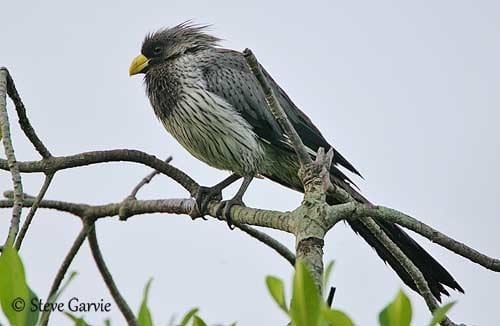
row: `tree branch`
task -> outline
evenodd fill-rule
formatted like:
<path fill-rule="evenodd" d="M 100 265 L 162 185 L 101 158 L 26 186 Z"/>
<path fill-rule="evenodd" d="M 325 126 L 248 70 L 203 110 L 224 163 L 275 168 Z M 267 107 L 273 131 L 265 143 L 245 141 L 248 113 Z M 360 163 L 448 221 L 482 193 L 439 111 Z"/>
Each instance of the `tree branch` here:
<path fill-rule="evenodd" d="M 114 281 L 112 276 L 107 267 L 99 247 L 95 227 L 95 223 L 89 228 L 88 241 L 89 245 L 94 259 L 103 279 L 116 303 L 125 319 L 128 325 L 133 326 L 137 325 L 137 321 L 135 316 L 127 303 L 123 297 L 120 293 Z"/>
<path fill-rule="evenodd" d="M 278 241 L 263 232 L 260 231 L 245 224 L 237 223 L 236 221 L 233 225 L 249 235 L 267 245 L 273 249 L 284 258 L 293 266 L 295 265 L 295 255 L 285 246 Z M 129 199 L 136 200 L 136 196 L 138 192 L 142 187 L 150 182 L 159 172 L 156 170 L 149 174 L 138 183 L 134 188 L 131 193 L 127 198 Z M 170 157 L 166 159 L 166 163 L 169 163 L 172 159 L 171 155 Z"/>
<path fill-rule="evenodd" d="M 117 203 L 112 203 L 104 205 L 92 205 L 44 199 L 39 203 L 39 207 L 48 209 L 52 209 L 71 214 L 81 218 L 87 217 L 93 220 L 109 217 L 114 217 L 118 216 L 122 219 L 127 219 L 137 215 L 159 213 L 164 213 L 188 215 L 196 204 L 193 199 L 133 200 L 127 200 Z M 295 257 L 286 247 L 266 234 L 252 228 L 245 224 L 248 224 L 273 228 L 279 230 L 283 230 L 291 233 L 294 227 L 295 219 L 293 212 L 280 212 L 235 206 L 231 210 L 230 215 L 235 226 L 264 243 L 268 245 L 290 262 L 294 261 Z M 219 203 L 211 203 L 209 206 L 209 216 L 220 219 L 216 214 Z M 0 200 L 0 208 L 9 208 L 14 204 L 12 199 Z M 27 207 L 31 206 L 35 199 L 34 197 L 27 195 L 23 204 Z M 8 198 L 12 197 L 12 192 L 8 191 L 3 194 Z"/>
<path fill-rule="evenodd" d="M 295 266 L 296 258 L 294 254 L 285 246 L 278 241 L 273 238 L 265 233 L 259 231 L 245 224 L 235 223 L 233 221 L 233 225 L 246 233 L 251 236 L 267 245 L 273 249 L 284 258 L 293 266 Z"/>
<path fill-rule="evenodd" d="M 128 197 L 134 199 L 136 198 L 137 194 L 141 188 L 147 184 L 149 184 L 156 175 L 160 174 L 159 170 L 155 170 L 149 174 L 140 181 L 133 189 Z M 170 155 L 165 161 L 165 163 L 169 164 L 172 160 L 172 158 Z"/>
<path fill-rule="evenodd" d="M 237 223 L 237 222 L 232 224 L 249 235 L 267 245 L 273 249 L 284 258 L 293 266 L 295 265 L 295 255 L 285 246 L 278 241 L 263 232 L 260 231 L 245 224 Z M 142 179 L 134 188 L 131 193 L 127 198 L 131 200 L 137 200 L 136 196 L 139 190 L 144 186 L 150 182 L 159 172 L 155 170 Z M 165 160 L 167 164 L 172 160 L 171 156 Z"/>
<path fill-rule="evenodd" d="M 290 140 L 292 145 L 298 156 L 299 161 L 301 165 L 311 164 L 312 160 L 305 147 L 300 137 L 293 126 L 288 119 L 286 114 L 277 100 L 273 90 L 267 81 L 263 73 L 260 65 L 251 50 L 247 48 L 242 52 L 247 62 L 249 67 L 261 86 L 265 94 L 269 109 Z"/>
<path fill-rule="evenodd" d="M 10 133 L 10 129 L 6 103 L 6 95 L 8 71 L 4 68 L 0 68 L 0 134 L 2 138 L 3 145 L 7 159 L 7 166 L 10 171 L 12 179 L 14 192 L 14 203 L 12 213 L 12 217 L 7 238 L 5 244 L 6 245 L 13 245 L 19 229 L 20 219 L 22 211 L 23 191 L 21 176 L 15 155 Z"/>
<path fill-rule="evenodd" d="M 61 201 L 53 200 L 47 200 L 43 199 L 45 200 L 40 201 L 39 207 L 47 209 L 52 209 L 63 212 L 69 213 L 78 217 L 83 217 L 87 208 L 91 207 L 90 205 L 77 203 L 73 203 Z M 13 191 L 5 191 L 3 195 L 9 199 L 5 200 L 0 200 L 0 208 L 9 208 L 13 207 L 14 203 L 13 199 Z M 31 207 L 36 199 L 31 196 L 25 194 L 25 199 L 23 202 L 23 207 Z"/>
<path fill-rule="evenodd" d="M 7 69 L 3 68 L 1 73 L 6 74 L 6 83 L 7 93 L 13 102 L 18 116 L 20 126 L 28 139 L 43 158 L 48 158 L 52 156 L 49 151 L 38 137 L 27 116 L 25 107 L 17 91 L 14 81 Z M 30 225 L 38 207 L 38 203 L 44 196 L 53 178 L 53 173 L 46 174 L 46 178 L 38 196 L 36 201 L 34 202 L 22 227 L 17 239 L 14 238 L 20 223 L 21 212 L 19 212 L 19 217 L 11 222 L 11 230 L 9 231 L 9 235 L 12 241 L 16 240 L 15 246 L 17 250 L 19 250 L 25 235 Z M 17 213 L 15 205 L 13 212 L 13 216 Z M 17 190 L 22 194 L 22 188 Z M 19 174 L 19 183 L 22 185 Z M 5 98 L 5 94 L 2 94 L 2 98 Z M 13 188 L 16 192 L 16 187 Z"/>
<path fill-rule="evenodd" d="M 53 179 L 54 174 L 46 174 L 44 182 L 36 198 L 34 199 L 29 212 L 21 229 L 16 240 L 15 247 L 19 252 L 23 240 L 33 219 L 41 201 L 45 195 Z"/>
<path fill-rule="evenodd" d="M 50 152 L 45 146 L 37 135 L 29 120 L 27 116 L 25 107 L 18 93 L 13 79 L 7 69 L 3 68 L 7 73 L 7 92 L 14 104 L 18 115 L 20 125 L 23 131 L 38 152 L 43 158 L 47 158 L 51 156 Z"/>
<path fill-rule="evenodd" d="M 63 261 L 56 275 L 46 300 L 45 303 L 53 303 L 54 298 L 67 271 L 70 265 L 80 248 L 88 234 L 89 228 L 88 224 L 84 224 L 84 225 L 80 232 L 77 236 L 72 245 L 69 251 Z M 47 326 L 51 311 L 50 309 L 43 312 L 40 318 L 40 325 Z"/>
<path fill-rule="evenodd" d="M 188 215 L 196 204 L 194 200 L 189 198 L 177 199 L 137 200 L 125 200 L 121 202 L 101 205 L 92 205 L 52 200 L 42 200 L 39 206 L 43 208 L 47 208 L 70 213 L 79 217 L 87 217 L 93 220 L 109 217 L 119 216 L 121 220 L 126 220 L 134 216 L 139 215 L 157 213 L 164 213 Z M 287 232 L 292 233 L 294 226 L 294 213 L 290 212 L 283 212 L 236 206 L 231 209 L 230 215 L 233 221 L 237 223 L 265 227 Z M 208 208 L 209 216 L 213 217 L 219 220 L 222 219 L 216 213 L 220 203 L 211 202 Z M 13 206 L 13 201 L 10 199 L 6 200 L 0 200 L 0 208 L 9 208 Z M 35 199 L 31 196 L 26 198 L 24 205 L 28 207 L 32 204 Z M 5 195 L 10 196 L 13 192 L 5 192 Z"/>
<path fill-rule="evenodd" d="M 369 207 L 365 205 L 360 205 L 361 211 L 358 213 L 361 215 L 370 216 L 377 219 L 381 219 L 398 224 L 419 234 L 449 250 L 480 265 L 493 271 L 500 272 L 500 260 L 487 256 L 468 246 L 446 235 L 418 220 L 397 210 L 381 206 Z"/>
<path fill-rule="evenodd" d="M 148 166 L 158 171 L 174 180 L 187 190 L 193 196 L 196 192 L 199 186 L 192 178 L 180 170 L 169 164 L 168 164 L 152 155 L 137 150 L 123 149 L 115 149 L 117 150 L 97 151 L 86 152 L 68 156 L 52 157 L 36 161 L 18 162 L 20 172 L 27 173 L 53 173 L 61 170 L 103 163 L 110 162 L 120 162 L 124 161 L 138 163 Z M 5 170 L 9 170 L 8 163 L 6 160 L 0 159 L 0 169 Z"/>
<path fill-rule="evenodd" d="M 314 163 L 311 157 L 298 134 L 285 113 L 263 73 L 260 65 L 250 49 L 245 49 L 243 53 L 250 69 L 258 81 L 265 95 L 268 106 L 275 119 L 284 131 L 295 151 L 297 155 L 300 166 L 299 176 L 304 186 L 304 201 L 299 210 L 304 210 L 297 219 L 294 232 L 296 239 L 296 248 L 297 258 L 303 260 L 308 267 L 321 293 L 323 266 L 323 253 L 324 237 L 326 232 L 323 228 L 318 226 L 322 224 L 320 220 L 324 217 L 325 210 L 323 209 L 326 204 L 324 195 L 327 188 L 323 186 L 325 178 L 320 175 L 324 169 L 330 166 L 333 152 L 329 151 L 329 156 L 327 160 L 323 160 L 325 156 L 319 157 L 324 151 L 318 154 Z M 310 207 L 318 208 L 316 212 L 308 211 Z M 320 187 L 312 186 L 319 183 Z M 307 181 L 305 176 L 311 177 Z M 328 184 L 330 184 L 329 177 L 328 178 Z"/>
<path fill-rule="evenodd" d="M 348 203 L 331 206 L 327 215 L 327 224 L 329 228 L 333 227 L 339 220 L 350 220 L 365 217 L 371 217 L 376 220 L 382 220 L 394 223 L 413 231 L 433 242 L 469 260 L 495 272 L 500 272 L 500 260 L 488 256 L 450 237 L 418 220 L 408 215 L 394 209 L 382 206 L 376 206 L 363 204 L 356 202 L 350 202 Z"/>

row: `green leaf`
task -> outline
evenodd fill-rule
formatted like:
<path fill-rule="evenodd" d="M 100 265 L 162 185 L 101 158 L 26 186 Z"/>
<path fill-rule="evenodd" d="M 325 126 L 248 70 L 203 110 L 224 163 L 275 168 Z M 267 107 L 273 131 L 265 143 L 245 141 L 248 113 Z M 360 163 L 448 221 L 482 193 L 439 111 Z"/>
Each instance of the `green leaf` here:
<path fill-rule="evenodd" d="M 192 326 L 207 326 L 207 325 L 201 318 L 196 315 L 193 318 L 193 322 Z"/>
<path fill-rule="evenodd" d="M 328 283 L 331 276 L 331 273 L 333 269 L 335 261 L 333 260 L 329 262 L 324 270 L 323 277 L 323 289 L 324 289 L 328 288 Z"/>
<path fill-rule="evenodd" d="M 325 304 L 325 309 L 323 309 L 322 314 L 323 314 L 323 318 L 327 321 L 328 325 L 337 326 L 354 326 L 354 324 L 352 320 L 343 312 L 339 310 L 333 309 L 329 309 Z"/>
<path fill-rule="evenodd" d="M 411 322 L 412 316 L 412 309 L 411 304 L 408 298 L 402 290 L 399 290 L 397 295 L 395 299 L 380 312 L 379 317 L 379 321 L 381 326 L 409 326 Z"/>
<path fill-rule="evenodd" d="M 153 325 L 152 318 L 150 311 L 147 305 L 147 302 L 149 294 L 149 290 L 151 285 L 152 279 L 150 279 L 147 283 L 144 290 L 142 303 L 141 304 L 138 316 L 138 325 L 141 326 L 151 326 Z"/>
<path fill-rule="evenodd" d="M 293 326 L 314 326 L 319 325 L 322 300 L 317 287 L 308 269 L 302 261 L 298 260 L 296 264 L 293 288 L 293 292 L 290 311 Z"/>
<path fill-rule="evenodd" d="M 179 325 L 180 326 L 187 326 L 188 324 L 188 323 L 199 310 L 199 308 L 193 308 L 187 312 L 182 319 Z"/>
<path fill-rule="evenodd" d="M 444 319 L 448 312 L 456 303 L 456 301 L 453 301 L 442 306 L 435 310 L 433 314 L 433 317 L 429 325 L 430 326 L 434 326 L 439 324 Z"/>
<path fill-rule="evenodd" d="M 74 322 L 74 326 L 89 326 L 89 324 L 82 318 L 84 317 L 78 317 L 68 312 L 64 312 L 64 314 Z"/>
<path fill-rule="evenodd" d="M 34 309 L 34 311 L 31 310 L 33 309 L 27 309 L 27 325 L 36 325 L 39 317 L 39 313 L 40 313 L 38 309 Z M 30 287 L 28 286 L 29 295 L 30 297 L 29 301 L 30 303 L 36 301 L 38 301 L 38 297 Z"/>
<path fill-rule="evenodd" d="M 288 308 L 286 303 L 284 285 L 282 280 L 273 276 L 267 276 L 266 279 L 266 284 L 269 292 L 275 301 L 278 305 L 284 312 L 288 314 Z"/>
<path fill-rule="evenodd" d="M 104 321 L 104 325 L 107 326 L 111 326 L 111 320 L 108 318 L 107 317 Z"/>
<path fill-rule="evenodd" d="M 24 267 L 16 249 L 14 249 L 11 245 L 7 245 L 3 250 L 0 259 L 0 304 L 5 315 L 11 325 L 35 325 L 27 323 L 32 321 L 33 316 L 28 319 L 29 308 L 30 304 L 29 300 L 31 299 L 29 289 L 26 283 Z"/>

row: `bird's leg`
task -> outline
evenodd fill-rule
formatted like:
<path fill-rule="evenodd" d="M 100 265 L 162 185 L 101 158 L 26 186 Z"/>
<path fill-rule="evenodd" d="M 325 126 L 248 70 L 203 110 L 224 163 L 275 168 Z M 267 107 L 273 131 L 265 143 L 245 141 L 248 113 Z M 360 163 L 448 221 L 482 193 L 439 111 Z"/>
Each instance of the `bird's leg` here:
<path fill-rule="evenodd" d="M 195 200 L 199 211 L 202 218 L 204 216 L 209 202 L 212 200 L 216 200 L 220 201 L 222 198 L 222 190 L 224 189 L 242 177 L 236 174 L 231 174 L 231 175 L 215 185 L 211 187 L 200 186 L 195 196 Z"/>
<path fill-rule="evenodd" d="M 243 201 L 243 197 L 248 187 L 253 179 L 253 176 L 245 176 L 243 181 L 239 189 L 235 195 L 232 199 L 226 201 L 222 201 L 219 206 L 216 215 L 223 217 L 226 221 L 230 229 L 234 229 L 231 220 L 230 214 L 229 214 L 231 207 L 236 205 L 245 206 Z"/>

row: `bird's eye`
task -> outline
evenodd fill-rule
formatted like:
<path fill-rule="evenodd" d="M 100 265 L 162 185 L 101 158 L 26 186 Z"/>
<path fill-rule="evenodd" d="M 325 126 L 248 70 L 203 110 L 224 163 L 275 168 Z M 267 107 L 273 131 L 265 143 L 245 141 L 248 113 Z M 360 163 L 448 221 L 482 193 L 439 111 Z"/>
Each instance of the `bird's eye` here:
<path fill-rule="evenodd" d="M 158 46 L 154 48 L 153 51 L 154 55 L 160 55 L 162 52 L 162 48 L 159 46 Z"/>

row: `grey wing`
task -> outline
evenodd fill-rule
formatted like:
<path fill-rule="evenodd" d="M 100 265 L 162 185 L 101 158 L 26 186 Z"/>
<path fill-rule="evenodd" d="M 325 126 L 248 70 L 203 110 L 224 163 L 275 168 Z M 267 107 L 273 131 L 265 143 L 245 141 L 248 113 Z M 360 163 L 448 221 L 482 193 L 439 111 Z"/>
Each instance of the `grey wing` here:
<path fill-rule="evenodd" d="M 319 147 L 322 147 L 327 150 L 332 147 L 323 136 L 317 127 L 313 123 L 306 114 L 301 111 L 292 101 L 284 91 L 272 78 L 262 66 L 262 70 L 277 97 L 280 104 L 284 110 L 295 129 L 300 136 L 303 143 L 315 153 L 318 151 Z M 344 156 L 333 147 L 334 155 L 334 162 L 340 165 L 359 176 L 362 176 L 353 165 L 343 157 Z"/>
<path fill-rule="evenodd" d="M 267 107 L 265 96 L 255 78 L 248 69 L 245 61 L 240 53 L 233 51 L 224 51 L 221 55 L 214 58 L 204 69 L 204 78 L 206 82 L 207 90 L 221 97 L 234 107 L 241 115 L 253 128 L 256 135 L 266 141 L 285 150 L 294 150 L 287 143 L 286 138 L 281 128 Z"/>
<path fill-rule="evenodd" d="M 294 151 L 283 131 L 268 108 L 264 94 L 258 82 L 251 72 L 243 56 L 240 52 L 222 49 L 218 49 L 212 61 L 204 68 L 204 75 L 208 90 L 220 96 L 233 106 L 252 127 L 257 135 L 267 142 L 285 151 Z M 312 122 L 291 100 L 276 82 L 272 78 L 263 67 L 261 67 L 280 104 L 305 145 L 314 153 L 321 147 L 329 150 L 331 146 Z M 358 171 L 338 152 L 334 148 L 334 162 L 359 175 Z M 349 180 L 342 172 L 335 168 L 333 172 L 342 179 Z"/>

